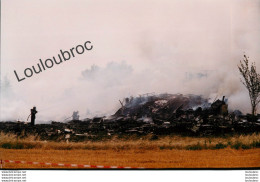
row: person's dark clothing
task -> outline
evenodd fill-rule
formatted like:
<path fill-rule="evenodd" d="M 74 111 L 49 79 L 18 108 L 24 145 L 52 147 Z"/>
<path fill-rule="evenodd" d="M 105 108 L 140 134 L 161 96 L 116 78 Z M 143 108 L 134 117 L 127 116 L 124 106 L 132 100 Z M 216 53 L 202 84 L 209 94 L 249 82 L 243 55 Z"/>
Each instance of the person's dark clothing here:
<path fill-rule="evenodd" d="M 31 108 L 31 125 L 35 125 L 35 121 L 37 110 L 36 112 L 36 108 L 35 106 L 32 110 Z"/>

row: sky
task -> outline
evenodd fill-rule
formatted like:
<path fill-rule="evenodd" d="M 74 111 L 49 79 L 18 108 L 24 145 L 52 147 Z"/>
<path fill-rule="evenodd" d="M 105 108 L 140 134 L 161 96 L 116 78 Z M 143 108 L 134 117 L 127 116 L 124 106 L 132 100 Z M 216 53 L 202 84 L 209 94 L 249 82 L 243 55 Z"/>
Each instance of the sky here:
<path fill-rule="evenodd" d="M 202 95 L 206 98 L 220 98 L 224 95 L 228 98 L 229 110 L 238 109 L 245 113 L 251 110 L 249 97 L 246 89 L 240 81 L 240 77 L 237 66 L 245 53 L 251 62 L 255 62 L 259 73 L 260 61 L 260 0 L 137 0 L 85 0 L 36 0 L 1 0 L 1 110 L 0 121 L 11 120 L 26 120 L 32 107 L 36 105 L 38 112 L 36 119 L 39 123 L 52 120 L 61 121 L 71 116 L 73 111 L 79 111 L 80 119 L 89 117 L 113 114 L 120 106 L 119 100 L 125 97 L 148 93 L 177 93 Z M 39 63 L 39 59 L 45 60 L 54 56 L 58 56 L 60 50 L 68 50 L 78 45 L 82 45 L 87 41 L 91 41 L 93 49 L 53 67 L 20 82 L 17 81 L 14 70 L 22 77 L 26 68 L 31 68 Z"/>

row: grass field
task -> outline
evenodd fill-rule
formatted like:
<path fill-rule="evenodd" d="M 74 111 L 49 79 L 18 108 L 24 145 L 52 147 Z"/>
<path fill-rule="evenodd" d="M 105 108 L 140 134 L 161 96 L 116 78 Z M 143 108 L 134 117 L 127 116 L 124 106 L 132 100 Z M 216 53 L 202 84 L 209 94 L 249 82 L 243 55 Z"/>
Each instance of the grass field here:
<path fill-rule="evenodd" d="M 99 165 L 153 168 L 237 168 L 260 167 L 260 147 L 259 149 L 260 138 L 260 134 L 245 135 L 241 135 L 226 137 L 192 137 L 170 136 L 159 137 L 155 139 L 150 136 L 146 136 L 137 139 L 136 137 L 120 139 L 116 137 L 110 140 L 93 142 L 89 141 L 77 143 L 55 142 L 40 141 L 31 136 L 27 138 L 20 139 L 13 135 L 7 135 L 1 134 L 0 141 L 0 159 L 7 160 L 17 160 L 39 162 L 62 163 L 74 164 Z M 7 168 L 52 168 L 52 166 L 25 164 L 19 164 L 7 163 L 2 167 Z M 59 168 L 55 166 L 54 168 Z"/>
<path fill-rule="evenodd" d="M 194 150 L 211 149 L 223 149 L 228 147 L 236 149 L 247 149 L 260 148 L 260 134 L 242 135 L 238 135 L 226 137 L 185 137 L 176 135 L 168 136 L 160 136 L 159 138 L 155 138 L 151 135 L 141 136 L 130 136 L 122 137 L 114 136 L 112 139 L 95 141 L 87 140 L 84 142 L 73 142 L 65 143 L 67 142 L 44 141 L 37 140 L 35 136 L 30 136 L 26 138 L 21 139 L 12 134 L 8 135 L 1 133 L 0 136 L 0 148 L 11 149 L 43 149 L 66 150 L 84 149 L 87 150 L 118 150 L 141 149 L 151 150 L 164 149 Z"/>

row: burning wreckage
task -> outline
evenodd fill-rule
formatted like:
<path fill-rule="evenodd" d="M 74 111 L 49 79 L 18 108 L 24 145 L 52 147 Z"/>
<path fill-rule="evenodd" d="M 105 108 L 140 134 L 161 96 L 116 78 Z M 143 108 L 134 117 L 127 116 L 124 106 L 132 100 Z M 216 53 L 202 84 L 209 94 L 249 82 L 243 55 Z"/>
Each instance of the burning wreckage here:
<path fill-rule="evenodd" d="M 120 101 L 121 107 L 115 114 L 108 117 L 96 117 L 89 119 L 79 120 L 78 112 L 73 113 L 73 120 L 66 123 L 52 121 L 52 124 L 45 124 L 31 125 L 21 122 L 16 123 L 12 122 L 0 122 L 0 130 L 5 133 L 13 132 L 22 137 L 32 134 L 37 135 L 40 139 L 49 140 L 53 140 L 82 141 L 86 139 L 100 139 L 104 137 L 110 137 L 114 135 L 133 135 L 131 134 L 142 135 L 151 134 L 155 136 L 169 134 L 197 135 L 201 136 L 214 135 L 221 135 L 229 133 L 248 133 L 260 131 L 260 115 L 254 116 L 248 114 L 243 116 L 240 111 L 228 112 L 228 106 L 224 96 L 221 100 L 215 100 L 212 104 L 206 99 L 201 96 L 193 95 L 171 94 L 162 94 L 158 95 L 147 94 L 137 97 L 124 98 L 124 102 Z"/>

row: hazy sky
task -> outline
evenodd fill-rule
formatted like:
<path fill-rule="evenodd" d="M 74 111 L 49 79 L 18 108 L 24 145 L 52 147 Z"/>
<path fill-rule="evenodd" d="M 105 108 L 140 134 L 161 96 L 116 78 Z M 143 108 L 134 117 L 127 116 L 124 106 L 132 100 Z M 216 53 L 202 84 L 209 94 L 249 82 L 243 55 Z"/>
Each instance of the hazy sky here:
<path fill-rule="evenodd" d="M 225 95 L 229 98 L 229 109 L 239 109 L 245 112 L 250 111 L 249 97 L 246 90 L 239 80 L 237 65 L 245 53 L 249 56 L 251 61 L 255 61 L 259 73 L 260 61 L 260 0 L 156 0 L 94 0 L 90 1 L 76 0 L 2 0 L 1 28 L 1 116 L 0 120 L 17 119 L 25 120 L 30 113 L 29 109 L 36 106 L 39 111 L 37 121 L 63 120 L 67 117 L 71 116 L 73 111 L 78 110 L 82 119 L 96 115 L 111 114 L 120 106 L 118 100 L 127 96 L 153 92 L 158 93 L 187 93 L 203 95 L 209 98 Z M 58 55 L 60 49 L 67 50 L 86 41 L 92 41 L 93 50 L 80 55 L 23 81 L 19 83 L 14 74 L 15 69 L 22 77 L 24 69 L 36 66 L 40 59 L 45 60 Z M 200 78 L 199 74 L 206 75 Z"/>

